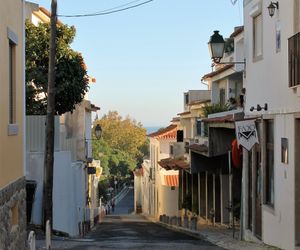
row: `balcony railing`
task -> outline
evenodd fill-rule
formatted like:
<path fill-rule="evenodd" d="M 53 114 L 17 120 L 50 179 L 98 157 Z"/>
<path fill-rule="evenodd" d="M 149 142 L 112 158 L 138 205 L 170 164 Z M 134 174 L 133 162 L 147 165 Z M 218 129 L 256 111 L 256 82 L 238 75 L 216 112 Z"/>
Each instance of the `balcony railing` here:
<path fill-rule="evenodd" d="M 288 39 L 288 57 L 289 83 L 289 87 L 293 87 L 298 86 L 300 85 L 300 33 L 298 33 Z"/>

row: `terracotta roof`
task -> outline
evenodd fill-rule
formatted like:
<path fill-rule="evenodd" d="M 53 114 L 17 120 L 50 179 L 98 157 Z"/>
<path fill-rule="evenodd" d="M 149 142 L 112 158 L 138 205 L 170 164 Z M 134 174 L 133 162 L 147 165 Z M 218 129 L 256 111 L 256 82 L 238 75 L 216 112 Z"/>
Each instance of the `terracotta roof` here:
<path fill-rule="evenodd" d="M 233 65 L 225 65 L 225 66 L 217 70 L 207 74 L 202 77 L 202 81 L 204 79 L 210 78 L 219 74 L 233 67 Z"/>
<path fill-rule="evenodd" d="M 172 118 L 171 122 L 179 122 L 180 121 L 180 117 L 176 117 Z"/>
<path fill-rule="evenodd" d="M 230 38 L 233 38 L 239 34 L 244 31 L 244 26 L 238 26 L 240 27 L 236 27 L 235 31 L 230 35 Z"/>
<path fill-rule="evenodd" d="M 190 111 L 186 111 L 186 112 L 179 113 L 176 115 L 181 115 L 179 116 L 183 115 L 187 115 L 192 113 Z"/>
<path fill-rule="evenodd" d="M 234 120 L 234 118 L 232 114 L 228 115 L 219 117 L 211 118 L 202 119 L 202 121 L 207 122 L 224 122 L 222 123 L 226 122 L 224 123 L 229 122 L 233 122 Z"/>
<path fill-rule="evenodd" d="M 162 167 L 167 170 L 171 170 L 186 169 L 190 168 L 189 164 L 183 160 L 178 160 L 170 158 L 165 158 L 167 159 L 163 159 L 157 163 Z"/>
<path fill-rule="evenodd" d="M 199 152 L 208 152 L 208 147 L 206 145 L 202 144 L 192 144 L 187 147 L 188 148 L 191 150 Z"/>
<path fill-rule="evenodd" d="M 168 127 L 161 129 L 155 132 L 148 135 L 146 136 L 151 137 L 158 139 L 162 139 L 176 138 L 177 134 L 177 125 L 169 125 Z"/>

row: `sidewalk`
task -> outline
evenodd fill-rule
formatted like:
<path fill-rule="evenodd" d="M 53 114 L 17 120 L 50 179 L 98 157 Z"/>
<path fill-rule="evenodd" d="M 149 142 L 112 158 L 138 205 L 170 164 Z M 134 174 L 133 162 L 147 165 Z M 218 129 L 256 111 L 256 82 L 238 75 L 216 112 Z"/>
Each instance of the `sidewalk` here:
<path fill-rule="evenodd" d="M 144 215 L 147 219 L 153 222 L 161 225 L 168 228 L 195 236 L 207 241 L 211 242 L 213 244 L 226 249 L 238 250 L 242 249 L 251 250 L 275 250 L 279 248 L 277 248 L 266 245 L 262 243 L 250 242 L 244 241 L 240 241 L 238 236 L 239 232 L 236 232 L 234 239 L 233 237 L 232 230 L 224 227 L 219 227 L 206 225 L 202 225 L 197 231 L 186 228 L 168 224 L 155 220 L 155 218 Z"/>

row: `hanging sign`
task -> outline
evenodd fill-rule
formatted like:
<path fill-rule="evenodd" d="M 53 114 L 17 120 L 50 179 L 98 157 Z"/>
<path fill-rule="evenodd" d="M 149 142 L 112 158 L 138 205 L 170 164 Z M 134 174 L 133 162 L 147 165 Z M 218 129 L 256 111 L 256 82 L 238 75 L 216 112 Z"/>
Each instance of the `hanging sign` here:
<path fill-rule="evenodd" d="M 253 146 L 257 143 L 259 143 L 258 138 L 257 130 L 256 129 L 255 120 L 246 120 L 244 121 L 236 121 L 235 124 L 236 136 L 238 144 L 242 146 L 249 151 L 251 150 Z"/>

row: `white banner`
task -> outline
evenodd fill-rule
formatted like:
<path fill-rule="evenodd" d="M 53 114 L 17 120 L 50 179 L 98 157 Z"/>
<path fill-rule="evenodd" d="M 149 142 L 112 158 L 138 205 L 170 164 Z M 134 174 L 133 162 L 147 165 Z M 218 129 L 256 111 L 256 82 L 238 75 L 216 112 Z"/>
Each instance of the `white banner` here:
<path fill-rule="evenodd" d="M 257 130 L 256 129 L 255 120 L 246 120 L 244 121 L 239 121 L 235 122 L 236 136 L 238 144 L 242 146 L 249 151 L 251 150 L 253 146 L 257 143 L 259 143 L 258 138 Z"/>

